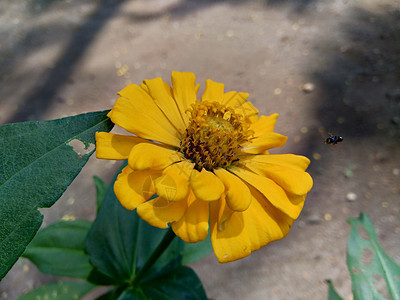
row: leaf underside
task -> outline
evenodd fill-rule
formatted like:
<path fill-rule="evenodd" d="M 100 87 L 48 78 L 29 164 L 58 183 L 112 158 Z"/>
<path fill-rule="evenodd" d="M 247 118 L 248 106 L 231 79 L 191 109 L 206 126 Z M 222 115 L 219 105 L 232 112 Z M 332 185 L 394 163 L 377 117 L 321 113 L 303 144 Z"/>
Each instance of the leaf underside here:
<path fill-rule="evenodd" d="M 347 263 L 351 275 L 353 295 L 355 300 L 376 300 L 380 299 L 385 300 L 387 299 L 400 300 L 400 266 L 395 263 L 385 252 L 378 242 L 376 233 L 373 224 L 367 214 L 362 213 L 359 218 L 347 220 L 351 225 L 351 231 L 348 243 L 347 252 Z"/>

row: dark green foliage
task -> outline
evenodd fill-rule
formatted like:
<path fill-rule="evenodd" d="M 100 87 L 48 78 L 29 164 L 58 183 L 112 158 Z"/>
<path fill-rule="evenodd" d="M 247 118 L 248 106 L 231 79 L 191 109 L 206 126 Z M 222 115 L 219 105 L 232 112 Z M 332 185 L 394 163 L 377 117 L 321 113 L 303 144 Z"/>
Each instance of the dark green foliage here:
<path fill-rule="evenodd" d="M 84 249 L 84 244 L 86 236 L 91 226 L 91 222 L 79 220 L 75 221 L 61 221 L 53 224 L 45 228 L 39 232 L 28 246 L 23 254 L 23 256 L 29 259 L 38 267 L 41 272 L 59 276 L 65 276 L 85 279 L 93 269 L 89 262 L 89 258 Z"/>
<path fill-rule="evenodd" d="M 97 211 L 100 208 L 105 195 L 106 189 L 107 191 L 108 186 L 100 177 L 96 176 L 94 176 L 93 179 L 95 184 L 96 190 L 96 197 Z"/>
<path fill-rule="evenodd" d="M 80 171 L 94 151 L 95 131 L 110 131 L 113 125 L 106 115 L 107 111 L 84 114 L 66 118 L 48 121 L 17 123 L 0 126 L 0 158 L 2 162 L 0 170 L 0 278 L 1 280 L 25 249 L 38 230 L 42 222 L 42 215 L 37 208 L 49 207 L 58 200 Z M 77 153 L 72 146 L 79 147 L 81 143 L 82 153 Z"/>
<path fill-rule="evenodd" d="M 137 273 L 143 266 L 151 255 L 154 250 L 163 238 L 167 231 L 152 227 L 140 218 L 135 211 L 129 211 L 122 207 L 114 193 L 113 188 L 114 180 L 107 190 L 105 196 L 104 200 L 97 217 L 91 229 L 87 238 L 86 249 L 90 256 L 91 263 L 101 272 L 109 277 L 116 279 L 123 283 L 132 281 Z M 149 271 L 148 276 L 158 276 L 175 268 L 180 264 L 183 242 L 179 239 L 175 239 L 172 243 L 155 263 Z"/>

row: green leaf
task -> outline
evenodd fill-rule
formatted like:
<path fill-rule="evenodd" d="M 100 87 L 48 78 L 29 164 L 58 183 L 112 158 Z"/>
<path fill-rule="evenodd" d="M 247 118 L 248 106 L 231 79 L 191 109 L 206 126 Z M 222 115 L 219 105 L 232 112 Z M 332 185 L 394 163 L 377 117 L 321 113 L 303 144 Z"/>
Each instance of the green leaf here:
<path fill-rule="evenodd" d="M 45 228 L 38 233 L 27 247 L 23 256 L 31 260 L 38 268 L 41 272 L 59 276 L 65 276 L 86 279 L 93 268 L 90 264 L 88 255 L 85 253 L 84 242 L 87 234 L 91 226 L 91 222 L 80 220 L 74 221 L 59 221 Z"/>
<path fill-rule="evenodd" d="M 102 295 L 101 295 L 95 299 L 97 300 L 117 300 L 118 298 L 124 290 L 120 288 L 115 288 L 111 290 L 110 290 Z"/>
<path fill-rule="evenodd" d="M 118 297 L 114 299 L 121 300 L 141 300 L 139 299 L 148 300 L 152 300 L 147 297 L 146 296 L 141 289 L 134 288 L 130 288 L 123 291 L 123 293 Z M 160 300 L 162 300 L 163 299 L 157 298 L 155 299 Z M 170 300 L 172 300 L 171 298 Z"/>
<path fill-rule="evenodd" d="M 79 281 L 60 281 L 58 282 L 54 282 L 44 285 L 33 291 L 26 294 L 16 299 L 19 300 L 35 300 L 39 299 L 54 300 L 64 300 L 79 299 L 96 287 L 90 283 Z"/>
<path fill-rule="evenodd" d="M 94 176 L 93 179 L 95 184 L 96 190 L 96 194 L 97 212 L 101 206 L 102 203 L 105 195 L 106 189 L 107 191 L 108 186 L 100 177 L 96 176 Z"/>
<path fill-rule="evenodd" d="M 195 273 L 190 267 L 182 266 L 173 271 L 154 280 L 144 283 L 138 287 L 127 290 L 118 298 L 118 300 L 139 299 L 145 299 L 152 300 L 150 299 L 167 300 L 181 299 L 202 300 L 207 300 L 207 296 L 199 279 Z"/>
<path fill-rule="evenodd" d="M 167 229 L 159 229 L 151 226 L 144 221 L 137 215 L 136 211 L 129 211 L 122 207 L 115 195 L 113 190 L 113 186 L 117 176 L 117 174 L 106 192 L 104 200 L 94 223 L 87 237 L 86 244 L 86 249 L 89 255 L 92 265 L 96 267 L 98 271 L 109 277 L 114 279 L 121 283 L 132 282 L 138 272 L 145 264 L 168 231 Z M 179 238 L 175 238 L 166 250 L 142 278 L 142 280 L 148 280 L 170 271 L 178 266 L 181 262 L 181 254 L 183 246 L 183 242 Z"/>
<path fill-rule="evenodd" d="M 207 237 L 204 241 L 195 243 L 185 243 L 184 246 L 182 262 L 183 266 L 184 265 L 200 260 L 205 257 L 209 255 L 213 250 L 209 233 Z"/>
<path fill-rule="evenodd" d="M 373 224 L 367 214 L 362 213 L 358 219 L 349 219 L 348 221 L 351 225 L 351 231 L 348 243 L 347 252 L 347 263 L 351 275 L 353 295 L 355 300 L 367 300 L 386 299 L 389 297 L 394 300 L 400 300 L 400 266 L 395 263 L 385 252 L 378 242 L 376 233 Z M 362 235 L 368 235 L 364 239 Z"/>
<path fill-rule="evenodd" d="M 326 284 L 327 282 L 329 286 L 328 295 L 328 300 L 343 300 L 343 298 L 341 298 L 335 289 L 331 281 L 332 280 L 326 280 Z"/>
<path fill-rule="evenodd" d="M 0 277 L 1 280 L 22 253 L 41 225 L 43 217 L 38 208 L 50 207 L 63 193 L 80 171 L 94 151 L 95 131 L 110 131 L 113 125 L 107 116 L 107 111 L 84 114 L 56 120 L 8 124 L 0 127 L 0 158 L 2 165 L 0 172 Z M 81 146 L 82 153 L 77 153 L 79 146 Z"/>
<path fill-rule="evenodd" d="M 181 266 L 173 271 L 161 277 L 154 280 L 143 286 L 143 289 L 146 295 L 150 296 L 149 299 L 180 299 L 207 300 L 207 297 L 201 282 L 195 273 L 191 268 L 185 266 Z M 155 296 L 158 294 L 163 295 L 163 298 L 152 297 L 153 292 Z"/>
<path fill-rule="evenodd" d="M 113 278 L 107 276 L 101 272 L 96 269 L 98 268 L 93 267 L 93 268 L 86 280 L 94 284 L 99 285 L 107 286 L 108 285 L 117 285 L 120 283 L 117 279 Z"/>

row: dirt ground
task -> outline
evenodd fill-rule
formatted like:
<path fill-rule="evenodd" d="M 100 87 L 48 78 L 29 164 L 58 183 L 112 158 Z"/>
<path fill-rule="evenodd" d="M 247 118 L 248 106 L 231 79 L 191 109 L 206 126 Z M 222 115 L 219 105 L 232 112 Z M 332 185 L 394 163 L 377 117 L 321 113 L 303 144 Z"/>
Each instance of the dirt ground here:
<path fill-rule="evenodd" d="M 24 1 L 2 0 L 0 6 L 0 124 L 29 120 L 44 120 L 111 108 L 117 92 L 127 84 L 160 76 L 169 81 L 171 70 L 194 71 L 203 91 L 206 78 L 225 83 L 226 89 L 250 92 L 250 99 L 262 114 L 279 113 L 276 131 L 289 137 L 287 144 L 274 152 L 304 154 L 312 160 L 309 170 L 314 179 L 314 186 L 307 198 L 303 212 L 286 238 L 270 245 L 237 262 L 220 265 L 213 255 L 192 265 L 205 287 L 208 297 L 215 299 L 289 299 L 294 300 L 327 299 L 327 287 L 323 280 L 330 278 L 344 299 L 352 299 L 350 279 L 345 262 L 345 255 L 349 229 L 346 219 L 358 216 L 360 212 L 368 213 L 376 226 L 380 242 L 389 254 L 400 264 L 400 4 L 397 0 L 272 0 L 266 1 L 104 0 L 28 0 Z M 46 226 L 62 218 L 73 218 L 93 220 L 95 211 L 95 192 L 92 176 L 96 174 L 108 182 L 120 163 L 92 159 L 63 196 L 52 208 L 43 210 Z M 0 299 L 11 299 L 55 278 L 40 273 L 28 261 L 20 259 L 0 284 Z M 344 141 L 335 147 L 323 143 L 329 132 L 344 136 Z"/>

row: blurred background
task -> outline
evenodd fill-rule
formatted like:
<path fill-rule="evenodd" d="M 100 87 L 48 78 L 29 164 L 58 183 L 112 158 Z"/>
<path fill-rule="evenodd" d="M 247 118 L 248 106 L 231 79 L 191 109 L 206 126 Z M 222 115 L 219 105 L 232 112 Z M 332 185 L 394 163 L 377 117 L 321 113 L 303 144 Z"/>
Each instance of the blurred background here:
<path fill-rule="evenodd" d="M 327 287 L 323 280 L 330 278 L 344 299 L 351 299 L 351 285 L 345 259 L 349 225 L 346 220 L 366 211 L 376 226 L 379 239 L 388 254 L 400 264 L 400 2 L 396 0 L 268 0 L 260 1 L 148 0 L 0 0 L 0 124 L 30 120 L 48 120 L 86 112 L 110 109 L 115 101 L 117 92 L 128 84 L 160 76 L 169 81 L 171 70 L 194 72 L 203 92 L 206 78 L 225 83 L 225 89 L 250 93 L 250 100 L 264 114 L 279 113 L 276 131 L 289 137 L 287 144 L 273 153 L 292 153 L 305 155 L 311 159 L 309 171 L 314 179 L 314 186 L 307 199 L 303 212 L 286 238 L 270 245 L 237 262 L 220 265 L 213 254 L 192 266 L 204 284 L 208 297 L 215 299 L 327 299 Z M 43 209 L 45 226 L 61 219 L 95 219 L 95 189 L 92 176 L 96 174 L 108 182 L 121 163 L 92 159 L 57 203 L 49 209 Z M 28 260 L 20 259 L 0 284 L 0 299 L 12 299 L 55 278 L 41 274 Z M 343 136 L 344 141 L 336 146 L 323 144 L 329 133 Z"/>

